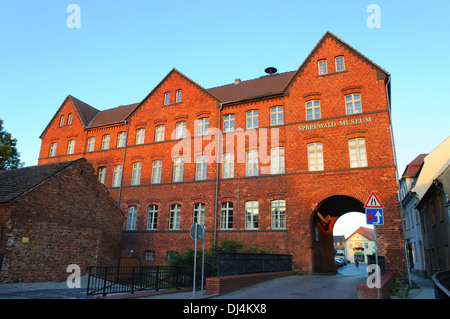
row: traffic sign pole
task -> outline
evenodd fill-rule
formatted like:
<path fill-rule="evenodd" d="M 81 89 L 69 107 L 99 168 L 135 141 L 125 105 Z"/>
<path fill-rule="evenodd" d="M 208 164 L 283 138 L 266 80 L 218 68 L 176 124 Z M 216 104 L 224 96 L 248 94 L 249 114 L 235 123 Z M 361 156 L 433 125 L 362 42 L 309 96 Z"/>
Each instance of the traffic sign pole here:
<path fill-rule="evenodd" d="M 193 297 L 195 297 L 196 281 L 196 268 L 197 250 L 197 237 L 198 237 L 196 224 L 195 223 L 193 224 L 194 230 L 194 239 L 195 243 L 194 258 L 194 266 L 193 283 Z"/>

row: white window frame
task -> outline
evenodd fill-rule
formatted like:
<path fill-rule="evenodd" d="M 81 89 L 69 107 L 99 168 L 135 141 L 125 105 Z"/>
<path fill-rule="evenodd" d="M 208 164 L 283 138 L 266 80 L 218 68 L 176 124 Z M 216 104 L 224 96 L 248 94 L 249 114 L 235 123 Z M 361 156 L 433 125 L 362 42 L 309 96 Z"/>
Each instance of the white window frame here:
<path fill-rule="evenodd" d="M 196 224 L 204 225 L 205 219 L 205 204 L 203 203 L 196 203 L 194 204 L 193 215 L 193 223 L 198 223 Z"/>
<path fill-rule="evenodd" d="M 170 92 L 166 92 L 164 95 L 164 105 L 169 105 L 170 103 Z"/>
<path fill-rule="evenodd" d="M 145 140 L 145 128 L 141 128 L 137 130 L 136 131 L 136 139 L 135 143 L 136 145 L 143 144 Z"/>
<path fill-rule="evenodd" d="M 318 61 L 318 65 L 319 75 L 323 75 L 328 73 L 327 70 L 327 60 L 325 59 L 323 59 Z"/>
<path fill-rule="evenodd" d="M 68 118 L 67 125 L 71 125 L 72 123 L 73 115 L 71 112 L 68 116 Z"/>
<path fill-rule="evenodd" d="M 159 208 L 158 205 L 151 204 L 153 205 L 149 205 L 148 209 L 147 224 L 147 230 L 156 230 L 157 228 L 158 209 Z"/>
<path fill-rule="evenodd" d="M 56 156 L 57 143 L 55 142 L 56 143 L 51 143 L 50 146 L 49 157 L 53 157 Z"/>
<path fill-rule="evenodd" d="M 285 151 L 284 147 L 276 147 L 271 149 L 271 174 L 284 174 L 285 172 Z"/>
<path fill-rule="evenodd" d="M 222 174 L 222 178 L 233 178 L 234 176 L 234 153 L 226 153 L 223 155 Z"/>
<path fill-rule="evenodd" d="M 271 201 L 271 228 L 274 229 L 286 229 L 286 201 L 282 199 L 279 199 Z"/>
<path fill-rule="evenodd" d="M 126 139 L 126 132 L 120 132 L 118 133 L 117 144 L 117 148 L 125 147 Z"/>
<path fill-rule="evenodd" d="M 246 202 L 245 203 L 245 229 L 248 230 L 255 230 L 259 228 L 259 220 L 258 222 L 259 216 L 259 205 L 258 201 L 248 201 Z"/>
<path fill-rule="evenodd" d="M 157 184 L 161 183 L 162 167 L 162 160 L 155 160 L 157 161 L 153 161 L 152 168 L 152 184 Z"/>
<path fill-rule="evenodd" d="M 107 168 L 103 166 L 98 168 L 98 177 L 99 181 L 103 184 L 105 184 L 106 169 Z"/>
<path fill-rule="evenodd" d="M 235 114 L 233 113 L 229 114 L 227 114 L 224 116 L 224 120 L 223 127 L 224 132 L 231 132 L 235 131 Z"/>
<path fill-rule="evenodd" d="M 363 138 L 356 138 L 348 140 L 349 146 L 350 166 L 351 168 L 366 167 L 368 166 L 367 159 L 367 155 L 365 139 Z"/>
<path fill-rule="evenodd" d="M 362 113 L 362 103 L 361 94 L 359 93 L 354 93 L 352 94 L 346 95 L 345 98 L 346 114 L 349 115 Z"/>
<path fill-rule="evenodd" d="M 110 143 L 110 136 L 111 135 L 107 134 L 102 137 L 102 150 L 106 150 L 109 149 Z"/>
<path fill-rule="evenodd" d="M 182 182 L 183 180 L 184 162 L 184 158 L 175 158 L 173 162 L 173 177 L 172 181 L 175 182 Z"/>
<path fill-rule="evenodd" d="M 112 187 L 119 187 L 121 184 L 122 179 L 123 167 L 122 165 L 115 165 L 114 168 L 113 179 L 113 183 Z"/>
<path fill-rule="evenodd" d="M 246 176 L 258 176 L 259 174 L 259 161 L 258 150 L 249 150 L 246 154 Z"/>
<path fill-rule="evenodd" d="M 173 204 L 170 206 L 169 225 L 169 230 L 179 230 L 180 228 L 181 204 Z"/>
<path fill-rule="evenodd" d="M 335 59 L 336 72 L 340 72 L 345 70 L 345 65 L 344 56 L 337 56 Z"/>
<path fill-rule="evenodd" d="M 65 121 L 65 117 L 63 114 L 60 118 L 60 126 L 64 126 Z"/>
<path fill-rule="evenodd" d="M 126 230 L 135 230 L 136 226 L 137 208 L 137 206 L 129 206 L 128 209 L 127 217 L 127 221 Z"/>
<path fill-rule="evenodd" d="M 176 139 L 181 139 L 186 137 L 186 121 L 181 121 L 176 123 L 175 138 Z"/>
<path fill-rule="evenodd" d="M 255 129 L 259 127 L 259 110 L 251 110 L 246 112 L 246 129 Z"/>
<path fill-rule="evenodd" d="M 321 119 L 321 113 L 320 100 L 309 100 L 311 101 L 307 101 L 305 105 L 306 109 L 306 120 L 312 120 Z"/>
<path fill-rule="evenodd" d="M 133 164 L 132 175 L 131 185 L 140 185 L 141 174 L 142 162 L 137 162 Z"/>
<path fill-rule="evenodd" d="M 207 161 L 208 157 L 205 155 L 201 155 L 203 156 L 197 156 L 196 159 L 195 164 L 196 162 L 196 169 L 195 180 L 206 180 L 207 176 Z"/>
<path fill-rule="evenodd" d="M 323 171 L 324 169 L 323 152 L 323 144 L 320 142 L 314 142 L 316 143 L 311 143 L 307 145 L 308 161 L 308 167 L 309 171 Z"/>
<path fill-rule="evenodd" d="M 209 131 L 209 118 L 207 117 L 203 117 L 205 118 L 200 118 L 198 121 L 198 131 L 197 135 L 199 136 L 203 136 L 208 135 Z"/>
<path fill-rule="evenodd" d="M 155 127 L 155 142 L 159 142 L 164 141 L 165 127 L 165 125 L 159 125 Z"/>
<path fill-rule="evenodd" d="M 90 137 L 88 140 L 87 148 L 87 152 L 93 152 L 95 149 L 95 137 Z"/>
<path fill-rule="evenodd" d="M 281 125 L 284 124 L 284 107 L 282 106 L 275 106 L 270 109 L 270 116 L 271 126 Z"/>
<path fill-rule="evenodd" d="M 68 144 L 67 153 L 68 155 L 73 154 L 74 154 L 75 146 L 75 140 L 69 140 Z"/>
<path fill-rule="evenodd" d="M 222 202 L 221 205 L 220 226 L 221 230 L 228 230 L 233 229 L 233 202 Z"/>
<path fill-rule="evenodd" d="M 181 90 L 177 90 L 176 93 L 176 103 L 178 103 L 182 102 L 182 90 L 180 89 Z"/>

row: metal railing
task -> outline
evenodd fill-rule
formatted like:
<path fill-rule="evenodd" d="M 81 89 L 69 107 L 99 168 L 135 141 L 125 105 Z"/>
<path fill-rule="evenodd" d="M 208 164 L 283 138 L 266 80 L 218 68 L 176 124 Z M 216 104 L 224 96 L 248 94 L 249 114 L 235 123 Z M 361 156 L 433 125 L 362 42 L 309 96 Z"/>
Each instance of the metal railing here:
<path fill-rule="evenodd" d="M 112 293 L 133 293 L 139 291 L 166 289 L 179 289 L 185 287 L 193 287 L 193 266 L 92 266 L 88 268 L 87 295 L 101 295 L 105 296 Z M 201 269 L 197 268 L 196 281 L 196 285 L 200 286 L 201 280 Z M 205 266 L 205 274 L 209 275 L 210 269 Z"/>
<path fill-rule="evenodd" d="M 289 271 L 293 269 L 292 255 L 276 254 L 243 253 L 242 253 L 218 253 L 217 260 L 217 277 L 232 275 L 257 273 Z"/>
<path fill-rule="evenodd" d="M 442 271 L 435 273 L 432 277 L 436 299 L 450 299 L 450 271 Z"/>

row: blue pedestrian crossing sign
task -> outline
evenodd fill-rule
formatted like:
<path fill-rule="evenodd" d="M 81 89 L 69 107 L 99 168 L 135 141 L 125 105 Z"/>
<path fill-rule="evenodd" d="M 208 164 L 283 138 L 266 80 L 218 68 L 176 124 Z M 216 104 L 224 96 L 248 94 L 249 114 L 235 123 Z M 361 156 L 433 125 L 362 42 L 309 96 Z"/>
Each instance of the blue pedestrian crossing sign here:
<path fill-rule="evenodd" d="M 367 224 L 370 225 L 384 225 L 383 210 L 384 209 L 378 208 L 366 208 L 366 216 Z"/>

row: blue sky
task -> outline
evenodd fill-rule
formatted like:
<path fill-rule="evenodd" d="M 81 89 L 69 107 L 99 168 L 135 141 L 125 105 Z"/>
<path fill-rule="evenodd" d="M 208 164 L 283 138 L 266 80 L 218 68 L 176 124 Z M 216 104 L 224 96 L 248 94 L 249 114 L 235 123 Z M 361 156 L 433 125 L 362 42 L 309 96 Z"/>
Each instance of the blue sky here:
<path fill-rule="evenodd" d="M 231 83 L 236 77 L 245 80 L 264 75 L 264 68 L 274 66 L 281 72 L 296 70 L 326 31 L 330 31 L 392 74 L 392 116 L 399 171 L 400 176 L 406 166 L 417 154 L 430 152 L 449 135 L 450 96 L 449 85 L 450 66 L 447 62 L 450 50 L 449 31 L 450 0 L 428 2 L 361 0 L 286 1 L 210 0 L 159 1 L 149 0 L 108 1 L 94 0 L 48 1 L 0 0 L 0 118 L 4 120 L 4 126 L 18 141 L 18 149 L 26 166 L 37 164 L 40 145 L 40 135 L 68 93 L 101 110 L 141 101 L 162 79 L 174 67 L 206 88 Z M 66 21 L 70 14 L 65 10 L 72 2 L 80 7 L 81 28 L 68 28 Z M 369 28 L 366 22 L 371 13 L 366 8 L 373 3 L 381 9 L 381 28 Z"/>

